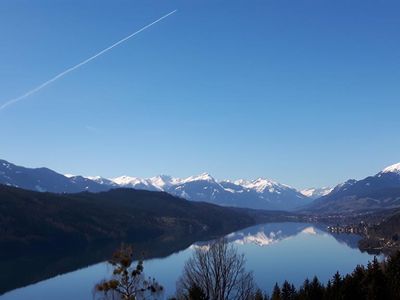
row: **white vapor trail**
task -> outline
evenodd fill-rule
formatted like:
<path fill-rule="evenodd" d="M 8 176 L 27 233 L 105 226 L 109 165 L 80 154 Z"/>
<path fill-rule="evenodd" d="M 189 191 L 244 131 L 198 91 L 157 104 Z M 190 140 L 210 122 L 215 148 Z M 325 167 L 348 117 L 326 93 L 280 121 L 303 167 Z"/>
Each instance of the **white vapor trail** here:
<path fill-rule="evenodd" d="M 16 103 L 33 94 L 39 91 L 55 81 L 84 65 L 105 53 L 136 35 L 171 15 L 178 10 L 174 10 L 149 24 L 143 27 L 137 31 L 122 39 L 94 55 L 74 66 L 69 68 L 33 89 L 18 97 L 10 100 L 6 102 L 0 106 L 0 111 L 11 105 Z"/>

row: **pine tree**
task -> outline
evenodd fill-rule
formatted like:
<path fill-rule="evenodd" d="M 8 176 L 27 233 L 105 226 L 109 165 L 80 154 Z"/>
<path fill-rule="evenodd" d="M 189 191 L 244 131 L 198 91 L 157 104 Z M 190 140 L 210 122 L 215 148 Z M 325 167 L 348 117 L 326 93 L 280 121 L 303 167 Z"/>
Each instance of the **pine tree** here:
<path fill-rule="evenodd" d="M 308 277 L 304 282 L 302 286 L 299 288 L 298 295 L 298 299 L 301 300 L 309 300 L 310 284 Z"/>
<path fill-rule="evenodd" d="M 367 294 L 367 300 L 373 300 L 388 299 L 389 295 L 388 296 L 388 291 L 386 278 L 376 257 L 374 257 L 373 261 L 368 264 L 366 277 L 367 289 L 368 289 Z"/>
<path fill-rule="evenodd" d="M 386 271 L 388 279 L 388 284 L 390 291 L 390 295 L 392 299 L 400 299 L 400 251 L 397 252 L 397 253 L 388 258 L 386 269 Z"/>
<path fill-rule="evenodd" d="M 263 292 L 259 289 L 258 289 L 255 294 L 254 296 L 254 300 L 268 300 L 268 296 L 262 293 Z"/>
<path fill-rule="evenodd" d="M 364 286 L 365 274 L 365 269 L 361 266 L 357 266 L 354 270 L 352 274 L 346 276 L 343 280 L 342 292 L 341 292 L 344 300 L 350 300 L 365 299 L 366 297 L 366 290 Z"/>
<path fill-rule="evenodd" d="M 284 300 L 294 300 L 296 296 L 296 291 L 294 286 L 292 285 L 287 281 L 285 281 L 282 286 L 281 293 L 281 299 Z"/>
<path fill-rule="evenodd" d="M 324 298 L 322 299 L 327 300 L 334 300 L 333 297 L 333 293 L 331 280 L 328 280 L 328 282 L 325 289 Z"/>
<path fill-rule="evenodd" d="M 324 299 L 325 289 L 316 276 L 314 276 L 312 283 L 307 278 L 303 284 L 297 292 L 293 284 L 291 284 L 287 281 L 284 282 L 281 288 L 279 288 L 278 284 L 275 284 L 272 295 L 271 300 L 320 300 Z"/>
<path fill-rule="evenodd" d="M 273 292 L 271 298 L 271 300 L 282 300 L 281 295 L 281 291 L 277 282 L 274 287 Z"/>
<path fill-rule="evenodd" d="M 342 278 L 339 272 L 337 271 L 333 277 L 332 280 L 331 294 L 329 295 L 333 298 L 331 299 L 341 299 L 342 295 L 341 296 L 342 282 Z"/>
<path fill-rule="evenodd" d="M 308 298 L 309 300 L 313 300 L 322 299 L 324 295 L 324 288 L 322 284 L 321 284 L 319 280 L 315 275 L 310 285 L 309 286 L 309 291 Z"/>

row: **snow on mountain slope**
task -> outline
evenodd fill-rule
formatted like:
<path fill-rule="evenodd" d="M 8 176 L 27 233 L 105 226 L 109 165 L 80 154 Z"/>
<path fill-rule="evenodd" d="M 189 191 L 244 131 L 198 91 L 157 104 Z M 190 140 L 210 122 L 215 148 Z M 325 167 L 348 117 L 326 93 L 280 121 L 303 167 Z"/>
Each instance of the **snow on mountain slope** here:
<path fill-rule="evenodd" d="M 99 184 L 104 185 L 113 186 L 118 187 L 118 185 L 111 180 L 100 176 L 88 176 L 87 178 Z"/>
<path fill-rule="evenodd" d="M 202 174 L 195 176 L 191 176 L 185 179 L 180 180 L 179 183 L 185 183 L 197 181 L 203 181 L 212 182 L 216 182 L 215 180 L 210 174 L 206 173 L 202 173 Z"/>
<path fill-rule="evenodd" d="M 74 177 L 77 175 L 71 174 L 64 174 L 65 177 L 70 178 Z"/>
<path fill-rule="evenodd" d="M 295 189 L 283 184 L 264 178 L 260 178 L 253 180 L 247 180 L 241 179 L 234 181 L 227 180 L 223 181 L 219 181 L 206 172 L 199 175 L 191 176 L 184 178 L 177 178 L 166 175 L 161 175 L 149 178 L 144 178 L 128 176 L 122 176 L 108 179 L 99 176 L 85 177 L 69 175 L 68 180 L 76 184 L 82 186 L 82 189 L 91 191 L 93 187 L 90 183 L 99 185 L 104 189 L 108 189 L 121 187 L 147 190 L 154 191 L 163 191 L 188 200 L 209 202 L 220 205 L 238 207 L 243 207 L 259 209 L 288 210 L 292 210 L 310 203 L 312 199 L 305 196 Z"/>
<path fill-rule="evenodd" d="M 172 177 L 168 175 L 160 175 L 158 176 L 152 177 L 147 180 L 152 184 L 152 185 L 157 187 L 162 190 L 164 190 L 172 186 L 180 183 L 181 179 Z"/>
<path fill-rule="evenodd" d="M 122 187 L 155 191 L 163 191 L 189 200 L 209 202 L 219 205 L 260 209 L 291 210 L 308 204 L 312 199 L 305 196 L 295 189 L 283 184 L 264 178 L 260 178 L 253 180 L 219 181 L 207 173 L 185 178 L 179 178 L 163 175 L 147 178 L 124 176 L 113 178 L 104 178 L 99 176 L 85 177 L 69 174 L 65 176 L 45 168 L 32 169 L 16 166 L 0 159 L 0 183 L 37 191 L 48 191 L 58 193 L 72 193 L 85 191 L 96 192 Z"/>
<path fill-rule="evenodd" d="M 111 178 L 110 180 L 117 185 L 121 187 L 131 188 L 148 190 L 155 191 L 163 191 L 163 189 L 153 184 L 150 179 L 142 179 L 138 177 L 136 177 L 124 176 L 126 175 L 115 178 Z"/>
<path fill-rule="evenodd" d="M 232 182 L 234 184 L 243 188 L 255 191 L 259 193 L 269 192 L 272 193 L 277 193 L 277 194 L 281 193 L 281 190 L 288 190 L 286 189 L 296 190 L 291 187 L 287 185 L 276 182 L 275 181 L 263 178 L 258 178 L 252 181 L 251 181 L 243 179 L 236 180 Z M 224 181 L 227 182 L 231 182 L 229 181 Z"/>
<path fill-rule="evenodd" d="M 214 203 L 220 205 L 263 209 L 290 210 L 308 204 L 311 200 L 296 190 L 286 185 L 278 183 L 274 181 L 262 178 L 251 181 L 245 180 L 227 181 L 218 181 L 208 173 L 201 174 L 181 179 L 165 175 L 142 179 L 137 177 L 123 176 L 110 179 L 116 186 L 159 191 L 164 191 L 176 196 L 195 201 L 202 201 Z"/>
<path fill-rule="evenodd" d="M 141 179 L 136 177 L 132 177 L 124 175 L 122 176 L 109 179 L 120 186 L 134 186 L 138 184 L 142 184 L 144 181 Z"/>
<path fill-rule="evenodd" d="M 268 191 L 272 193 L 277 192 L 277 193 L 281 192 L 279 190 L 283 188 L 287 188 L 289 186 L 286 186 L 282 185 L 270 180 L 261 178 L 259 178 L 255 180 L 250 182 L 243 180 L 239 180 L 239 182 L 243 182 L 243 187 L 254 190 L 260 193 L 261 193 L 265 192 L 268 188 Z"/>
<path fill-rule="evenodd" d="M 322 188 L 312 188 L 301 190 L 301 192 L 303 195 L 313 199 L 317 199 L 318 198 L 326 195 L 330 193 L 333 189 L 334 188 L 328 187 L 324 187 Z"/>
<path fill-rule="evenodd" d="M 395 173 L 400 174 L 400 163 L 396 163 L 396 164 L 391 165 L 382 170 L 381 174 L 382 173 Z"/>
<path fill-rule="evenodd" d="M 148 178 L 125 176 L 109 179 L 98 176 L 92 177 L 85 177 L 68 174 L 63 175 L 47 168 L 27 168 L 15 165 L 4 160 L 0 160 L 0 184 L 8 185 L 26 189 L 44 192 L 65 193 L 73 193 L 85 191 L 98 192 L 120 187 L 140 189 L 155 191 L 163 191 L 193 201 L 203 201 L 228 206 L 243 207 L 259 209 L 286 210 L 293 210 L 311 203 L 310 209 L 333 211 L 347 210 L 351 208 L 363 209 L 393 207 L 400 207 L 400 200 L 392 195 L 386 195 L 392 188 L 400 188 L 400 162 L 385 168 L 377 174 L 361 180 L 349 180 L 333 188 L 313 188 L 304 190 L 300 192 L 289 186 L 264 178 L 252 180 L 239 179 L 234 181 L 227 180 L 219 181 L 207 173 L 181 179 L 165 175 Z"/>

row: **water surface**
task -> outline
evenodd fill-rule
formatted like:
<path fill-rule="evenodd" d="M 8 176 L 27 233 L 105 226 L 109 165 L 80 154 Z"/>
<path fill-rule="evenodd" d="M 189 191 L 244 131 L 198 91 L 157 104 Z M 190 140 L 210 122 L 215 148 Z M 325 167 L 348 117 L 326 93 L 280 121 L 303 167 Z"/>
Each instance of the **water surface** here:
<path fill-rule="evenodd" d="M 366 264 L 373 256 L 361 252 L 357 247 L 358 236 L 345 234 L 333 235 L 325 231 L 324 227 L 303 223 L 270 223 L 255 226 L 227 235 L 228 241 L 235 244 L 240 252 L 245 254 L 247 261 L 247 269 L 253 271 L 256 282 L 261 289 L 270 292 L 276 282 L 281 283 L 286 279 L 298 286 L 307 278 L 312 278 L 315 274 L 323 282 L 327 282 L 336 271 L 345 274 L 351 272 L 357 264 Z M 108 264 L 104 262 L 97 264 L 14 290 L 0 296 L 0 300 L 19 300 L 23 299 L 38 300 L 54 299 L 61 300 L 83 300 L 92 299 L 92 288 L 97 282 L 108 277 L 112 270 Z M 198 242 L 187 248 L 164 257 L 145 260 L 144 267 L 146 276 L 155 277 L 165 288 L 164 296 L 167 297 L 174 294 L 176 282 L 182 271 L 185 262 L 190 256 L 196 247 L 206 246 L 208 242 Z"/>

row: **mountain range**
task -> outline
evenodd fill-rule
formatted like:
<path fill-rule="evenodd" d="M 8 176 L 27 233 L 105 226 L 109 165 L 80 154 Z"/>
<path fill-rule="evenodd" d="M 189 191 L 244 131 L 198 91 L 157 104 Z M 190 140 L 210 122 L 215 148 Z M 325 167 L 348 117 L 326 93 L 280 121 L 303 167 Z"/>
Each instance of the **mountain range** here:
<path fill-rule="evenodd" d="M 395 208 L 400 206 L 400 162 L 386 168 L 372 176 L 369 176 L 361 180 L 350 179 L 345 182 L 334 187 L 331 192 L 317 199 L 306 208 L 313 213 L 325 214 L 366 212 L 370 211 Z"/>
<path fill-rule="evenodd" d="M 305 206 L 313 201 L 313 197 L 308 197 L 292 187 L 262 178 L 251 181 L 242 179 L 234 181 L 224 180 L 219 182 L 207 173 L 182 179 L 164 175 L 144 179 L 136 177 L 125 176 L 109 179 L 101 177 L 88 177 L 69 175 L 63 175 L 46 168 L 38 168 L 34 169 L 18 166 L 4 160 L 0 160 L 0 184 L 12 186 L 35 191 L 59 193 L 75 193 L 84 191 L 99 192 L 117 188 L 129 188 L 153 191 L 162 191 L 192 201 L 203 201 L 225 206 L 240 207 L 274 210 L 292 210 Z"/>
<path fill-rule="evenodd" d="M 197 176 L 193 176 L 182 179 L 164 175 L 144 179 L 133 177 L 124 176 L 112 179 L 96 178 L 92 177 L 91 179 L 98 183 L 104 183 L 116 187 L 126 187 L 138 189 L 144 189 L 156 191 L 163 191 L 179 197 L 194 201 L 203 201 L 225 206 L 244 207 L 258 209 L 283 210 L 292 210 L 310 203 L 312 199 L 302 194 L 294 188 L 268 179 L 260 178 L 252 181 L 244 180 L 229 181 L 229 180 L 218 181 L 206 172 Z"/>
<path fill-rule="evenodd" d="M 80 176 L 74 176 L 69 178 L 50 169 L 46 168 L 27 168 L 15 165 L 5 160 L 0 160 L 0 184 L 22 188 L 24 189 L 42 192 L 67 193 L 75 193 L 85 191 L 89 191 L 96 192 L 108 190 L 109 188 L 99 184 L 87 178 Z"/>
<path fill-rule="evenodd" d="M 202 201 L 224 206 L 241 207 L 257 209 L 294 211 L 295 210 L 322 214 L 341 213 L 351 213 L 359 211 L 393 208 L 400 206 L 400 163 L 389 166 L 377 174 L 361 180 L 351 179 L 334 187 L 314 188 L 299 191 L 287 185 L 263 178 L 252 180 L 217 180 L 207 173 L 185 178 L 177 178 L 166 175 L 162 175 L 149 178 L 122 176 L 116 178 L 88 177 L 69 175 L 63 175 L 47 168 L 27 168 L 15 165 L 4 160 L 0 160 L 0 184 L 7 185 L 42 192 L 65 193 L 76 193 L 84 191 L 95 192 L 100 192 L 118 188 L 129 188 L 141 190 L 160 191 L 192 201 Z"/>

